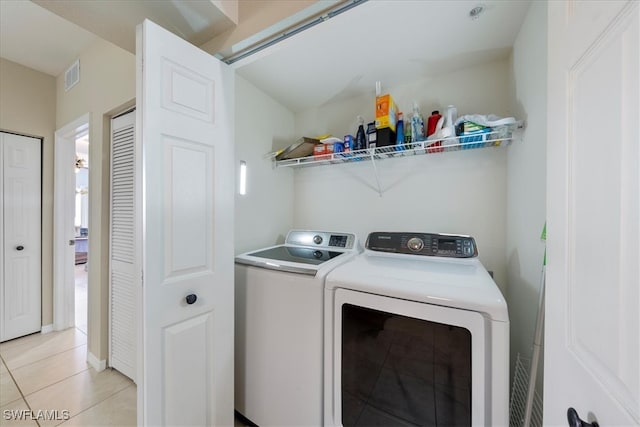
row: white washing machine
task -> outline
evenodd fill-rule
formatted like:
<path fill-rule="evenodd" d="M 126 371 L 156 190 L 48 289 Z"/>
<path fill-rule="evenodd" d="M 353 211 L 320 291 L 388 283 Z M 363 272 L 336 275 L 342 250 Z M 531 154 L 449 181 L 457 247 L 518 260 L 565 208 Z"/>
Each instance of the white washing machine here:
<path fill-rule="evenodd" d="M 390 233 L 378 232 L 369 234 L 364 253 L 333 270 L 325 281 L 325 404 L 324 426 L 508 426 L 509 323 L 506 300 L 478 258 L 475 240 L 468 236 L 421 233 Z"/>
<path fill-rule="evenodd" d="M 291 230 L 283 244 L 236 256 L 235 281 L 236 294 L 235 309 L 235 409 L 250 421 L 260 426 L 321 426 L 323 411 L 323 293 L 325 277 L 335 267 L 347 261 L 362 250 L 355 234 L 312 231 Z"/>

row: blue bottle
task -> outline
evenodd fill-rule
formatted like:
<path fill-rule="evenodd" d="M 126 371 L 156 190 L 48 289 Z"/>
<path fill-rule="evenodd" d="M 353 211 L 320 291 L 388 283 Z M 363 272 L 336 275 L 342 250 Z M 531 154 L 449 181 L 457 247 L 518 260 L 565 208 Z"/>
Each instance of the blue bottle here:
<path fill-rule="evenodd" d="M 396 140 L 395 151 L 401 151 L 405 150 L 404 129 L 403 112 L 398 112 L 398 118 L 396 126 Z"/>
<path fill-rule="evenodd" d="M 354 150 L 363 150 L 368 148 L 364 127 L 364 120 L 362 116 L 357 116 L 358 124 L 359 124 L 356 135 L 354 147 Z"/>

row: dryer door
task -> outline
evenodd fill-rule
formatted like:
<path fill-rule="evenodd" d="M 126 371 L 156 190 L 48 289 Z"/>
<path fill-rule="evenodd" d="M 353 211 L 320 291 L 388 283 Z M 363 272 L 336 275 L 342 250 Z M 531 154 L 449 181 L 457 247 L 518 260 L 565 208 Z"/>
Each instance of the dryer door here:
<path fill-rule="evenodd" d="M 414 302 L 338 288 L 334 293 L 328 289 L 325 302 L 332 307 L 332 320 L 326 325 L 334 333 L 326 335 L 326 373 L 325 425 L 359 426 L 363 425 L 505 425 L 508 421 L 502 415 L 491 418 L 491 368 L 490 323 L 481 313 Z M 507 398 L 508 393 L 504 393 L 504 414 L 508 405 Z"/>

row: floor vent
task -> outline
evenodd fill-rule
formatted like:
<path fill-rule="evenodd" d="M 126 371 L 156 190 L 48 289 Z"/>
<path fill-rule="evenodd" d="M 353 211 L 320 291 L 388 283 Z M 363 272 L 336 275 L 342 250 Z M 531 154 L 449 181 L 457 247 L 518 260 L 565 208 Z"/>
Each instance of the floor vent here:
<path fill-rule="evenodd" d="M 65 71 L 65 92 L 69 90 L 79 82 L 80 78 L 79 64 L 79 60 L 77 60 Z"/>

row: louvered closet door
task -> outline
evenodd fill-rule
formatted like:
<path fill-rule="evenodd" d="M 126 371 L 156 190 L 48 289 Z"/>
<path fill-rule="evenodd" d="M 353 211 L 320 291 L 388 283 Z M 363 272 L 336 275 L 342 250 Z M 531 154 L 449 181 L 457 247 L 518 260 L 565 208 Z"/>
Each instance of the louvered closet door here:
<path fill-rule="evenodd" d="M 109 348 L 110 352 L 109 365 L 136 381 L 136 342 L 138 295 L 141 279 L 136 247 L 135 207 L 134 142 L 135 111 L 123 115 L 112 119 L 111 136 L 111 204 L 110 245 L 110 315 Z"/>

